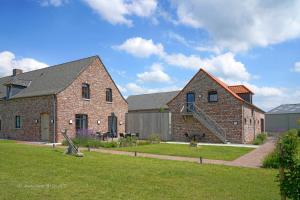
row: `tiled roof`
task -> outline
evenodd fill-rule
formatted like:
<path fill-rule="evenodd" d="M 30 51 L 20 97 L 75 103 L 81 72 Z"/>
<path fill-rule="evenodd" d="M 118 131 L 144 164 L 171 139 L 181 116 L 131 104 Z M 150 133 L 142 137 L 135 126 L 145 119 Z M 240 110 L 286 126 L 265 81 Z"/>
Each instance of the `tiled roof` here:
<path fill-rule="evenodd" d="M 250 89 L 243 85 L 231 85 L 233 86 L 229 86 L 227 87 L 235 93 L 238 94 L 249 93 L 254 94 Z"/>

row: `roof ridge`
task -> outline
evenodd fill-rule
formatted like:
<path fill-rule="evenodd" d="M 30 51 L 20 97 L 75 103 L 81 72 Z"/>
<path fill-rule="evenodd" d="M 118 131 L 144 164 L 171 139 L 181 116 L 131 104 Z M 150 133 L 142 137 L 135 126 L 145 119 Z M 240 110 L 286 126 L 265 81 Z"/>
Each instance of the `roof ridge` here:
<path fill-rule="evenodd" d="M 157 94 L 168 93 L 175 92 L 179 92 L 182 90 L 176 90 L 172 91 L 160 92 L 149 93 L 147 93 L 132 95 L 128 96 L 128 97 L 137 96 L 150 95 Z"/>

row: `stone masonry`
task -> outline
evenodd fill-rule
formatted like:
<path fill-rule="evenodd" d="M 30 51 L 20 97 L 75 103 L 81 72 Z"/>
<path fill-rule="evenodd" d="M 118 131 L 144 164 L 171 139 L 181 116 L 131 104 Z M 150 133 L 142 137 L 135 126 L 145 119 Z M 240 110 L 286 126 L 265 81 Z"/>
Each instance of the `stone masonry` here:
<path fill-rule="evenodd" d="M 168 103 L 169 108 L 172 114 L 172 134 L 174 140 L 182 141 L 186 141 L 185 133 L 190 135 L 194 134 L 205 135 L 202 139 L 203 142 L 222 142 L 218 138 L 196 119 L 192 116 L 185 116 L 180 112 L 183 106 L 186 105 L 186 96 L 188 92 L 195 92 L 195 103 L 198 108 L 217 123 L 221 127 L 225 130 L 228 142 L 237 143 L 248 143 L 252 141 L 255 135 L 261 132 L 260 127 L 256 123 L 260 118 L 264 118 L 264 114 L 253 106 L 249 105 L 235 97 L 209 75 L 204 71 L 200 70 L 175 98 Z M 208 91 L 217 91 L 218 95 L 218 102 L 208 102 Z M 243 119 L 250 123 L 250 118 L 252 122 L 251 124 L 244 123 Z M 254 115 L 251 114 L 251 109 L 254 109 Z M 254 116 L 256 117 L 254 121 Z"/>

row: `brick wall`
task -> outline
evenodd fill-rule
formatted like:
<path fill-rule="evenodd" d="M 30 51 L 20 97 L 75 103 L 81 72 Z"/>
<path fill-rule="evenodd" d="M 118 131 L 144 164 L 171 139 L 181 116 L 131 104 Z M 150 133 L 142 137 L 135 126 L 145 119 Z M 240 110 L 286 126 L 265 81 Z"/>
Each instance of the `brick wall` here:
<path fill-rule="evenodd" d="M 91 66 L 87 67 L 85 71 L 81 73 L 79 77 L 68 87 L 57 95 L 57 133 L 58 141 L 62 140 L 61 130 L 68 129 L 68 134 L 73 137 L 75 136 L 75 114 L 84 114 L 88 115 L 88 129 L 92 129 L 93 131 L 106 132 L 108 131 L 108 117 L 113 111 L 118 118 L 118 132 L 125 132 L 125 115 L 128 111 L 128 106 L 126 101 L 122 97 L 109 75 L 104 68 L 101 62 L 96 58 Z M 82 99 L 82 83 L 88 83 L 90 86 L 90 100 L 86 100 Z M 113 102 L 106 102 L 106 88 L 112 88 Z M 73 124 L 69 124 L 70 120 L 72 120 Z M 100 124 L 96 124 L 98 120 L 100 120 Z"/>
<path fill-rule="evenodd" d="M 40 128 L 40 113 L 47 113 L 50 115 L 50 119 L 53 119 L 53 96 L 43 96 L 41 97 L 35 97 L 27 98 L 13 99 L 6 101 L 0 101 L 0 117 L 2 126 L 0 132 L 0 137 L 3 138 L 23 140 L 34 141 L 41 141 Z M 21 128 L 16 130 L 15 126 L 15 116 L 21 116 Z M 50 134 L 49 139 L 53 138 L 53 123 L 49 122 L 50 130 Z M 36 124 L 36 120 L 38 120 Z"/>
<path fill-rule="evenodd" d="M 221 142 L 216 137 L 195 119 L 189 122 L 185 122 L 183 118 L 179 111 L 186 102 L 186 94 L 189 92 L 194 92 L 196 98 L 195 102 L 198 108 L 200 108 L 204 113 L 210 117 L 215 121 L 225 130 L 227 134 L 227 138 L 230 142 L 237 143 L 243 143 L 242 132 L 242 102 L 238 100 L 234 97 L 226 90 L 213 80 L 205 73 L 202 71 L 200 71 L 174 100 L 169 103 L 169 108 L 172 113 L 172 133 L 175 140 L 185 140 L 184 136 L 185 132 L 205 133 L 206 137 L 203 141 L 212 142 Z M 208 92 L 213 90 L 218 92 L 218 102 L 210 103 L 208 101 Z"/>

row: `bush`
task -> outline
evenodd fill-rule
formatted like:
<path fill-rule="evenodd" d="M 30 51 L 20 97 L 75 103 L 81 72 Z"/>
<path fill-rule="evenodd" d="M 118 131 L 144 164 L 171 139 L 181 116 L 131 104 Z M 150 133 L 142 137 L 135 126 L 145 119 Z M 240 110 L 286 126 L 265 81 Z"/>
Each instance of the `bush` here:
<path fill-rule="evenodd" d="M 279 175 L 280 179 L 279 181 L 280 183 L 280 188 L 282 193 L 286 195 L 289 199 L 299 200 L 300 189 L 299 184 L 300 186 L 300 161 L 298 149 L 299 141 L 298 135 L 298 131 L 295 129 L 293 129 L 284 134 L 280 139 L 277 146 L 279 154 L 279 167 L 281 168 L 281 172 L 283 172 Z"/>
<path fill-rule="evenodd" d="M 263 167 L 266 168 L 277 168 L 275 169 L 279 168 L 279 154 L 276 148 L 275 150 L 265 157 L 263 163 Z"/>
<path fill-rule="evenodd" d="M 144 145 L 148 145 L 151 143 L 147 140 L 138 140 L 137 143 L 138 146 Z"/>
<path fill-rule="evenodd" d="M 71 140 L 73 141 L 73 142 L 76 146 L 81 147 L 99 148 L 100 147 L 106 148 L 110 148 L 117 147 L 118 146 L 117 142 L 112 141 L 110 142 L 101 141 L 96 139 L 86 138 L 76 138 Z M 66 146 L 68 145 L 68 144 L 66 140 L 65 140 L 61 143 Z"/>
<path fill-rule="evenodd" d="M 267 138 L 267 134 L 265 133 L 262 133 L 258 134 L 253 142 L 254 145 L 259 145 L 263 144 L 266 140 Z"/>
<path fill-rule="evenodd" d="M 136 137 L 132 136 L 133 137 L 121 138 L 119 140 L 119 147 L 126 147 L 135 146 L 137 145 L 137 141 Z"/>
<path fill-rule="evenodd" d="M 161 139 L 160 141 L 160 138 L 158 134 L 153 134 L 155 133 L 151 134 L 148 138 L 149 143 L 152 144 L 156 144 L 160 143 Z"/>

